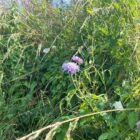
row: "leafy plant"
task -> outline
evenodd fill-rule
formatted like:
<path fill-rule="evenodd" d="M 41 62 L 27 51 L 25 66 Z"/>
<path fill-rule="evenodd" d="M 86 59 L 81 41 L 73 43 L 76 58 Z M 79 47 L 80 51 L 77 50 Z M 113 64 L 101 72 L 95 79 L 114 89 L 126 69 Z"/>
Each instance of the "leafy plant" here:
<path fill-rule="evenodd" d="M 59 7 L 53 8 L 47 1 L 43 0 L 39 3 L 33 0 L 32 4 L 33 8 L 32 12 L 26 7 L 21 10 L 15 5 L 0 16 L 0 96 L 0 139 L 5 140 L 9 139 L 13 140 L 17 138 L 26 135 L 22 140 L 26 138 L 35 139 L 52 139 L 57 140 L 61 139 L 74 140 L 88 140 L 95 139 L 104 140 L 113 139 L 118 140 L 123 139 L 127 140 L 140 138 L 140 133 L 134 129 L 140 118 L 139 109 L 140 105 L 139 100 L 140 75 L 139 70 L 139 41 L 138 37 L 139 33 L 139 26 L 138 22 L 139 14 L 139 1 L 119 0 L 103 0 L 73 1 L 69 7 Z M 62 70 L 63 63 L 72 61 L 72 56 L 80 56 L 83 60 L 83 64 L 80 65 L 80 69 L 75 74 L 67 73 Z M 121 108 L 114 108 L 115 101 L 121 103 Z"/>

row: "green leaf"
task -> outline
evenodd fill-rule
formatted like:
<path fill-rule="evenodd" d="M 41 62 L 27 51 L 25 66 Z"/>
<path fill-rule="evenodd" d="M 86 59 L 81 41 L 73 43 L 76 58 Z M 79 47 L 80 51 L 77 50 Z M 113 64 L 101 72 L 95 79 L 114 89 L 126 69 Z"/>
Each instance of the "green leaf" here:
<path fill-rule="evenodd" d="M 129 112 L 128 119 L 128 123 L 131 129 L 133 129 L 135 125 L 138 120 L 138 113 L 136 112 L 131 112 L 130 114 Z"/>
<path fill-rule="evenodd" d="M 112 130 L 109 132 L 103 133 L 103 134 L 99 136 L 98 140 L 108 140 L 116 136 L 117 134 L 117 132 L 115 128 L 114 130 Z"/>
<path fill-rule="evenodd" d="M 69 123 L 66 124 L 65 124 L 59 129 L 59 133 L 57 133 L 55 137 L 56 137 L 56 140 L 65 140 L 66 135 L 66 131 L 67 132 L 69 127 Z"/>

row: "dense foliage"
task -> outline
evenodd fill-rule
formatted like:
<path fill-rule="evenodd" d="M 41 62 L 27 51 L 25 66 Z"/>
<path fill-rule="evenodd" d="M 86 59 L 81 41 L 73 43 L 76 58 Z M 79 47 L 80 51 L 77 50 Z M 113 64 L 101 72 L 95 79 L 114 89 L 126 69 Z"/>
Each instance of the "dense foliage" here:
<path fill-rule="evenodd" d="M 89 140 L 93 139 L 98 140 L 139 140 L 140 136 L 139 127 L 136 131 L 136 124 L 140 119 L 140 115 L 139 111 L 140 105 L 140 61 L 139 22 L 139 0 L 99 0 L 77 1 L 66 7 L 56 8 L 52 8 L 51 5 L 44 0 L 40 5 L 34 3 L 32 11 L 28 9 L 18 9 L 15 5 L 9 10 L 1 15 L 0 20 L 0 140 L 14 140 L 27 134 L 51 124 L 58 122 L 66 121 L 66 122 L 51 129 L 51 131 L 45 131 L 39 135 L 37 139 L 43 140 L 48 133 L 46 139 L 63 140 Z M 80 65 L 80 71 L 75 74 L 66 73 L 62 69 L 63 62 L 70 62 L 73 55 L 80 56 L 83 60 L 83 64 Z M 107 112 L 113 109 L 120 109 L 120 111 Z M 65 121 L 79 116 L 81 118 Z M 119 103 L 119 107 L 115 107 L 114 103 Z M 101 112 L 90 116 L 87 114 Z"/>

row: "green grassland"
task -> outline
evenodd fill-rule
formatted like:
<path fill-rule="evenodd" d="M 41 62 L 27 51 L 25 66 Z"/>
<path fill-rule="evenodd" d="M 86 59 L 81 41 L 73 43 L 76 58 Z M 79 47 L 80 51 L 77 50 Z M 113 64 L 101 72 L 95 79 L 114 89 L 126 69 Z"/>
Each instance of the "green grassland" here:
<path fill-rule="evenodd" d="M 0 140 L 14 140 L 27 135 L 28 136 L 18 140 L 140 140 L 140 126 L 136 125 L 140 118 L 140 25 L 139 21 L 140 17 L 140 0 L 91 0 L 73 1 L 68 7 L 54 8 L 44 0 L 39 4 L 35 1 L 31 6 L 24 9 L 20 9 L 15 5 L 0 15 L 0 21 Z M 80 71 L 73 74 L 68 73 L 62 69 L 63 63 L 70 62 L 73 55 L 77 55 L 83 59 L 83 63 L 80 67 Z M 114 103 L 118 102 L 122 105 L 117 107 L 114 104 Z M 45 48 L 49 52 L 44 52 Z"/>

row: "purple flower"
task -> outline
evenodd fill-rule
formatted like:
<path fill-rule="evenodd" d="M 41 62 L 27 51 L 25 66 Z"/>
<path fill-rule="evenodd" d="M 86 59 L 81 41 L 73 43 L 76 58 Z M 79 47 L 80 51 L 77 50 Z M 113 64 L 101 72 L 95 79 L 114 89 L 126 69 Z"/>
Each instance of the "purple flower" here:
<path fill-rule="evenodd" d="M 83 64 L 83 59 L 78 56 L 75 56 L 75 55 L 70 59 L 73 61 L 79 64 Z"/>
<path fill-rule="evenodd" d="M 76 72 L 80 71 L 80 68 L 76 63 L 72 62 L 69 62 L 65 63 L 62 65 L 62 69 L 68 73 L 71 74 L 75 74 Z"/>

